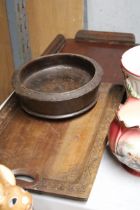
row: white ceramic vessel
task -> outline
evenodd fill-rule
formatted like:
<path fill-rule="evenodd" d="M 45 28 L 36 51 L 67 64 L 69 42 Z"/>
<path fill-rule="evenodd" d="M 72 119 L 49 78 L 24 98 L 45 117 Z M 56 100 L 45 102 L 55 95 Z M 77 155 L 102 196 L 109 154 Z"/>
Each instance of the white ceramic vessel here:
<path fill-rule="evenodd" d="M 122 56 L 121 60 L 122 66 L 122 70 L 124 74 L 124 77 L 125 85 L 128 97 L 131 97 L 140 98 L 140 45 L 131 48 L 125 52 Z"/>

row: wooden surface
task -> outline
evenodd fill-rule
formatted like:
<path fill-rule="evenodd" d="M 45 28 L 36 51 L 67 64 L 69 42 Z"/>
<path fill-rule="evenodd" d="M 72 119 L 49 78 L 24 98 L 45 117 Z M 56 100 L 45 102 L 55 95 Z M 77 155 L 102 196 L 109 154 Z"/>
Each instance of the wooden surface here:
<path fill-rule="evenodd" d="M 0 103 L 7 97 L 12 90 L 11 81 L 11 77 L 13 73 L 14 68 L 13 63 L 12 53 L 11 48 L 10 38 L 8 26 L 8 22 L 7 18 L 6 9 L 5 0 L 1 0 L 0 3 L 0 40 Z"/>
<path fill-rule="evenodd" d="M 20 180 L 18 183 L 25 188 L 46 193 L 78 199 L 87 199 L 97 172 L 102 155 L 106 142 L 105 141 L 109 126 L 114 116 L 116 108 L 118 107 L 122 98 L 124 90 L 122 86 L 113 86 L 109 83 L 103 83 L 100 88 L 98 101 L 94 108 L 93 108 L 87 113 L 73 119 L 56 121 L 49 121 L 32 117 L 21 110 L 14 95 L 12 97 L 10 101 L 5 105 L 0 114 L 0 152 L 1 162 L 10 168 L 15 170 L 17 174 L 23 175 L 25 174 L 35 179 L 33 183 L 24 182 Z"/>
<path fill-rule="evenodd" d="M 82 0 L 49 0 L 29 0 L 26 2 L 27 8 L 27 16 L 29 25 L 29 29 L 31 45 L 32 53 L 33 57 L 36 57 L 42 54 L 42 53 L 48 44 L 54 39 L 57 34 L 61 33 L 65 35 L 66 37 L 70 37 L 73 38 L 75 34 L 78 30 L 83 28 L 84 8 L 84 1 Z"/>

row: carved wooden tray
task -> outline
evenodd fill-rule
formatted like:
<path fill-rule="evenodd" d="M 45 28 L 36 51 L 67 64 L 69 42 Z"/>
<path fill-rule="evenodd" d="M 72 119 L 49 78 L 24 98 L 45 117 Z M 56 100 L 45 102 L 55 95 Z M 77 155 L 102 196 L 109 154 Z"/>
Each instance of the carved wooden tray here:
<path fill-rule="evenodd" d="M 87 113 L 75 118 L 67 120 L 52 121 L 44 120 L 40 118 L 36 118 L 29 115 L 22 111 L 14 93 L 1 111 L 0 116 L 0 162 L 5 165 L 14 170 L 15 174 L 25 177 L 31 177 L 32 181 L 31 182 L 19 180 L 18 184 L 27 189 L 39 192 L 80 199 L 87 199 L 89 194 L 99 166 L 106 142 L 105 141 L 109 126 L 114 116 L 116 108 L 117 108 L 122 98 L 123 92 L 123 87 L 119 85 L 113 85 L 109 83 L 103 83 L 100 88 L 98 101 L 94 108 L 87 112 Z"/>

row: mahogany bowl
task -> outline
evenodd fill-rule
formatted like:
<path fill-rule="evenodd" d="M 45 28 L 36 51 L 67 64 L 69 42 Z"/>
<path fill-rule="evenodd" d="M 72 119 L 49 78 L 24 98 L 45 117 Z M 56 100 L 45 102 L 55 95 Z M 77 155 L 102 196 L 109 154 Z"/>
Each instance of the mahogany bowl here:
<path fill-rule="evenodd" d="M 40 57 L 33 60 L 24 65 L 21 69 L 15 72 L 13 76 L 13 86 L 15 91 L 19 98 L 21 106 L 27 113 L 40 117 L 52 119 L 59 119 L 71 117 L 81 114 L 93 107 L 97 101 L 98 93 L 98 89 L 102 79 L 103 71 L 100 65 L 94 60 L 88 57 L 77 54 L 63 53 L 58 54 L 53 54 Z"/>

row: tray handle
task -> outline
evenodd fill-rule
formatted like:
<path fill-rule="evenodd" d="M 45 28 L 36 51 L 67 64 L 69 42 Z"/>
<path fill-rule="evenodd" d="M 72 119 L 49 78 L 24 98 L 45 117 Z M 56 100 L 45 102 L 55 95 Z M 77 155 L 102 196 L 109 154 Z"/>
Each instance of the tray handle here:
<path fill-rule="evenodd" d="M 75 40 L 78 41 L 86 41 L 96 43 L 100 43 L 117 44 L 133 45 L 135 45 L 135 38 L 134 34 L 130 33 L 113 32 L 97 31 L 84 30 L 80 30 L 76 33 L 75 38 Z"/>
<path fill-rule="evenodd" d="M 32 171 L 30 170 L 29 172 L 28 170 L 23 168 L 18 168 L 20 169 L 14 169 L 13 172 L 15 176 L 17 185 L 18 185 L 26 189 L 32 188 L 33 187 L 39 183 L 39 174 Z"/>
<path fill-rule="evenodd" d="M 47 48 L 42 54 L 42 56 L 48 54 L 54 54 L 60 52 L 61 50 L 64 46 L 66 41 L 65 37 L 61 34 L 58 34 L 56 37 L 50 44 Z"/>

